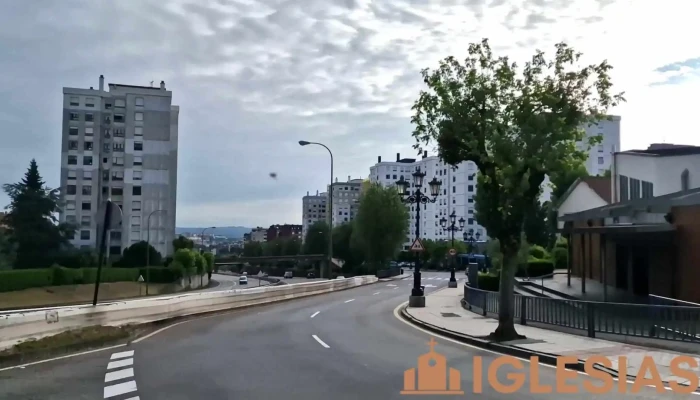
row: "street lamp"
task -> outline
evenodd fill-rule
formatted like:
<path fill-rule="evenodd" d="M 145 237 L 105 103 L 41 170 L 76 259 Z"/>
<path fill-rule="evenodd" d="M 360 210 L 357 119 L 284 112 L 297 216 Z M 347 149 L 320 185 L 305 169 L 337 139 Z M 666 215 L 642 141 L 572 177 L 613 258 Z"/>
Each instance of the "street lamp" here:
<path fill-rule="evenodd" d="M 204 248 L 205 243 L 204 240 L 204 233 L 209 229 L 213 229 L 217 228 L 215 227 L 211 226 L 213 227 L 208 227 L 203 229 L 201 235 L 201 239 L 202 247 Z"/>
<path fill-rule="evenodd" d="M 396 187 L 402 202 L 412 204 L 416 204 L 416 240 L 420 240 L 420 204 L 435 203 L 440 192 L 441 181 L 434 177 L 428 184 L 430 192 L 430 196 L 423 193 L 422 188 L 424 178 L 426 174 L 422 172 L 419 167 L 412 175 L 414 191 L 412 193 L 409 189 L 410 185 L 402 176 L 400 180 L 396 182 Z M 420 256 L 416 252 L 416 264 L 414 274 L 414 283 L 409 300 L 409 307 L 425 307 L 425 301 L 424 292 L 421 284 L 420 261 Z"/>
<path fill-rule="evenodd" d="M 329 226 L 328 237 L 328 279 L 332 278 L 331 272 L 332 268 L 333 244 L 332 240 L 333 218 L 333 178 L 334 174 L 333 169 L 334 168 L 333 155 L 330 149 L 325 144 L 301 140 L 298 142 L 300 146 L 315 145 L 324 147 L 329 152 L 331 164 L 330 167 L 330 184 L 328 194 L 329 198 L 328 205 Z M 322 268 L 320 269 L 321 277 L 323 277 Z"/>
<path fill-rule="evenodd" d="M 152 211 L 148 216 L 147 219 L 147 237 L 146 244 L 147 242 L 146 251 L 146 295 L 148 296 L 149 292 L 150 272 L 150 232 L 151 230 L 150 219 L 152 215 L 158 212 L 167 212 L 167 210 L 160 209 Z"/>
<path fill-rule="evenodd" d="M 444 230 L 447 230 L 451 232 L 451 249 L 454 249 L 454 236 L 456 231 L 462 231 L 465 225 L 465 221 L 462 217 L 457 221 L 454 209 L 449 216 L 449 220 L 450 224 L 448 226 L 448 220 L 444 218 L 444 217 L 440 219 L 440 224 Z M 452 264 L 450 280 L 448 286 L 455 288 L 457 287 L 457 283 L 455 275 L 455 254 L 452 257 Z"/>
<path fill-rule="evenodd" d="M 475 236 L 474 234 L 474 230 L 470 229 L 469 231 L 464 233 L 463 236 L 465 242 L 469 243 L 469 253 L 471 254 L 473 250 L 474 242 L 479 240 L 479 239 L 481 235 L 477 232 Z"/>

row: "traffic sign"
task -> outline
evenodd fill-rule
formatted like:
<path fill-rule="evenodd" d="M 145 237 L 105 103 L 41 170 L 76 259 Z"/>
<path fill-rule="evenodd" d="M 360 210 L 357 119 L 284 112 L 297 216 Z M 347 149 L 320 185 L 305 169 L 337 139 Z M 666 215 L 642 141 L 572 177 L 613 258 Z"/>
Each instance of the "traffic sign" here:
<path fill-rule="evenodd" d="M 425 249 L 422 243 L 419 238 L 416 238 L 410 248 L 410 251 L 418 252 L 422 252 L 426 250 Z"/>
<path fill-rule="evenodd" d="M 262 270 L 261 269 L 257 275 L 259 277 L 265 276 L 264 275 L 264 274 Z"/>
<path fill-rule="evenodd" d="M 139 275 L 138 280 L 136 281 L 140 282 L 144 282 L 144 279 L 142 275 Z"/>
<path fill-rule="evenodd" d="M 456 255 L 457 252 L 456 249 L 452 248 L 449 250 L 449 254 L 452 256 Z"/>

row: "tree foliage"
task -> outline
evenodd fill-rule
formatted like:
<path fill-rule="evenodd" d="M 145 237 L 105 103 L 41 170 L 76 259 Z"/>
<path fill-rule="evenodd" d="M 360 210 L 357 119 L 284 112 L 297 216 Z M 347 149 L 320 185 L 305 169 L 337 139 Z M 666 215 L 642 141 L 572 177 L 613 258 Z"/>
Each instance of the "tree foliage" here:
<path fill-rule="evenodd" d="M 595 65 L 579 66 L 581 54 L 563 43 L 557 44 L 554 59 L 547 59 L 540 50 L 521 68 L 506 57 L 494 57 L 487 39 L 469 46 L 468 55 L 462 64 L 452 56 L 442 60 L 436 70 L 424 69 L 421 74 L 429 90 L 421 92 L 413 107 L 415 148 L 420 151 L 435 141 L 438 146 L 439 156 L 452 166 L 464 161 L 473 161 L 478 169 L 476 200 L 476 220 L 488 230 L 490 237 L 498 239 L 504 257 L 500 281 L 499 325 L 493 335 L 494 339 L 511 339 L 519 337 L 514 327 L 514 308 L 513 285 L 522 230 L 526 214 L 531 211 L 539 195 L 545 175 L 553 177 L 573 165 L 580 165 L 587 157 L 587 149 L 600 141 L 600 137 L 587 137 L 582 127 L 604 119 L 609 108 L 624 100 L 621 94 L 611 94 L 612 83 L 609 74 L 612 67 L 605 61 Z M 577 143 L 583 143 L 582 148 L 577 148 Z"/>
<path fill-rule="evenodd" d="M 328 235 L 329 225 L 324 221 L 316 221 L 308 228 L 304 242 L 303 249 L 303 254 L 321 254 L 328 255 Z"/>
<path fill-rule="evenodd" d="M 554 240 L 556 229 L 556 212 L 552 216 L 551 209 L 551 204 L 549 201 L 542 203 L 536 199 L 534 207 L 525 216 L 523 229 L 528 243 L 544 247 L 550 247 Z"/>
<path fill-rule="evenodd" d="M 175 239 L 174 239 L 172 243 L 173 245 L 173 250 L 176 251 L 180 249 L 193 249 L 194 247 L 194 242 L 190 239 L 187 238 L 181 235 L 180 235 Z"/>
<path fill-rule="evenodd" d="M 20 182 L 3 185 L 3 189 L 10 198 L 11 202 L 6 208 L 8 212 L 2 221 L 7 227 L 8 238 L 15 251 L 15 257 L 14 264 L 15 268 L 38 268 L 47 267 L 52 264 L 52 259 L 64 248 L 68 245 L 68 241 L 75 231 L 73 226 L 66 224 L 58 224 L 56 216 L 59 210 L 59 190 L 48 188 L 40 175 L 36 161 L 32 160 L 24 177 Z"/>
<path fill-rule="evenodd" d="M 354 232 L 355 230 L 354 223 L 343 223 L 333 229 L 333 252 L 334 258 L 340 259 L 344 261 L 343 269 L 347 271 L 352 271 L 354 267 L 361 265 L 365 258 L 361 247 Z"/>
<path fill-rule="evenodd" d="M 255 241 L 245 242 L 243 249 L 243 253 L 242 251 L 244 257 L 258 257 L 263 256 L 263 243 Z"/>
<path fill-rule="evenodd" d="M 122 257 L 114 265 L 118 267 L 146 267 L 147 250 L 149 252 L 148 257 L 148 261 L 151 266 L 161 265 L 162 261 L 162 255 L 151 245 L 144 241 L 139 241 L 124 249 Z"/>
<path fill-rule="evenodd" d="M 394 188 L 385 188 L 378 184 L 371 184 L 362 194 L 357 214 L 354 220 L 354 230 L 353 234 L 356 238 L 358 246 L 362 250 L 367 261 L 378 267 L 396 254 L 401 244 L 406 240 L 408 213 Z"/>
<path fill-rule="evenodd" d="M 292 237 L 291 238 L 284 237 L 280 238 L 277 238 L 271 241 L 262 244 L 262 256 L 291 256 L 300 254 L 301 250 L 301 242 L 298 238 Z"/>

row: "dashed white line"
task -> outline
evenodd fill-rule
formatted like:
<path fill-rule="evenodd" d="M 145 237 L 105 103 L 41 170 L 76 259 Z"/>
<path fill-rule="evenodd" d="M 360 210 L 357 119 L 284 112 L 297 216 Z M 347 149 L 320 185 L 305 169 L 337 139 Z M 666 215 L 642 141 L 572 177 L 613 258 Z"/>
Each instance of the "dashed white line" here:
<path fill-rule="evenodd" d="M 330 346 L 329 346 L 324 342 L 316 335 L 312 335 L 313 338 L 321 345 L 325 348 L 330 348 Z"/>
<path fill-rule="evenodd" d="M 104 387 L 104 398 L 108 398 L 121 395 L 127 393 L 133 392 L 137 390 L 136 381 L 130 381 Z"/>
<path fill-rule="evenodd" d="M 115 361 L 113 361 L 108 364 L 107 369 L 112 369 L 124 367 L 133 365 L 133 358 L 128 358 L 130 359 L 126 359 Z"/>
<path fill-rule="evenodd" d="M 393 289 L 396 290 L 394 289 L 398 289 L 398 287 L 394 287 Z"/>
<path fill-rule="evenodd" d="M 134 376 L 134 372 L 133 368 L 128 368 L 120 370 L 119 370 L 112 372 L 107 373 L 105 376 L 105 383 L 110 382 L 117 380 L 133 377 Z"/>
<path fill-rule="evenodd" d="M 321 312 L 319 311 L 317 311 L 313 314 L 312 314 L 310 318 L 314 318 L 316 316 Z"/>
<path fill-rule="evenodd" d="M 114 360 L 123 358 L 132 357 L 133 357 L 134 353 L 134 350 L 130 350 L 130 351 L 121 352 L 112 354 L 110 358 L 110 360 Z"/>
<path fill-rule="evenodd" d="M 377 292 L 372 295 L 377 295 L 381 293 L 379 292 Z"/>
<path fill-rule="evenodd" d="M 392 284 L 387 284 L 388 287 L 393 287 L 398 285 Z"/>
<path fill-rule="evenodd" d="M 356 299 L 352 299 L 345 301 L 345 303 L 348 303 L 353 301 Z"/>

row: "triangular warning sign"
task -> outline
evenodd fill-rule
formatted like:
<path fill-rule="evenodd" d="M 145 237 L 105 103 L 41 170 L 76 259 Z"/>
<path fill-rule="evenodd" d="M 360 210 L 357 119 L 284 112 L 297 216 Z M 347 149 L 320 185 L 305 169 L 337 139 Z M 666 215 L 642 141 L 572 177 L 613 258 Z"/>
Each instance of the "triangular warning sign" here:
<path fill-rule="evenodd" d="M 410 248 L 410 251 L 418 252 L 422 252 L 426 250 L 425 249 L 422 243 L 419 238 L 416 238 Z"/>

